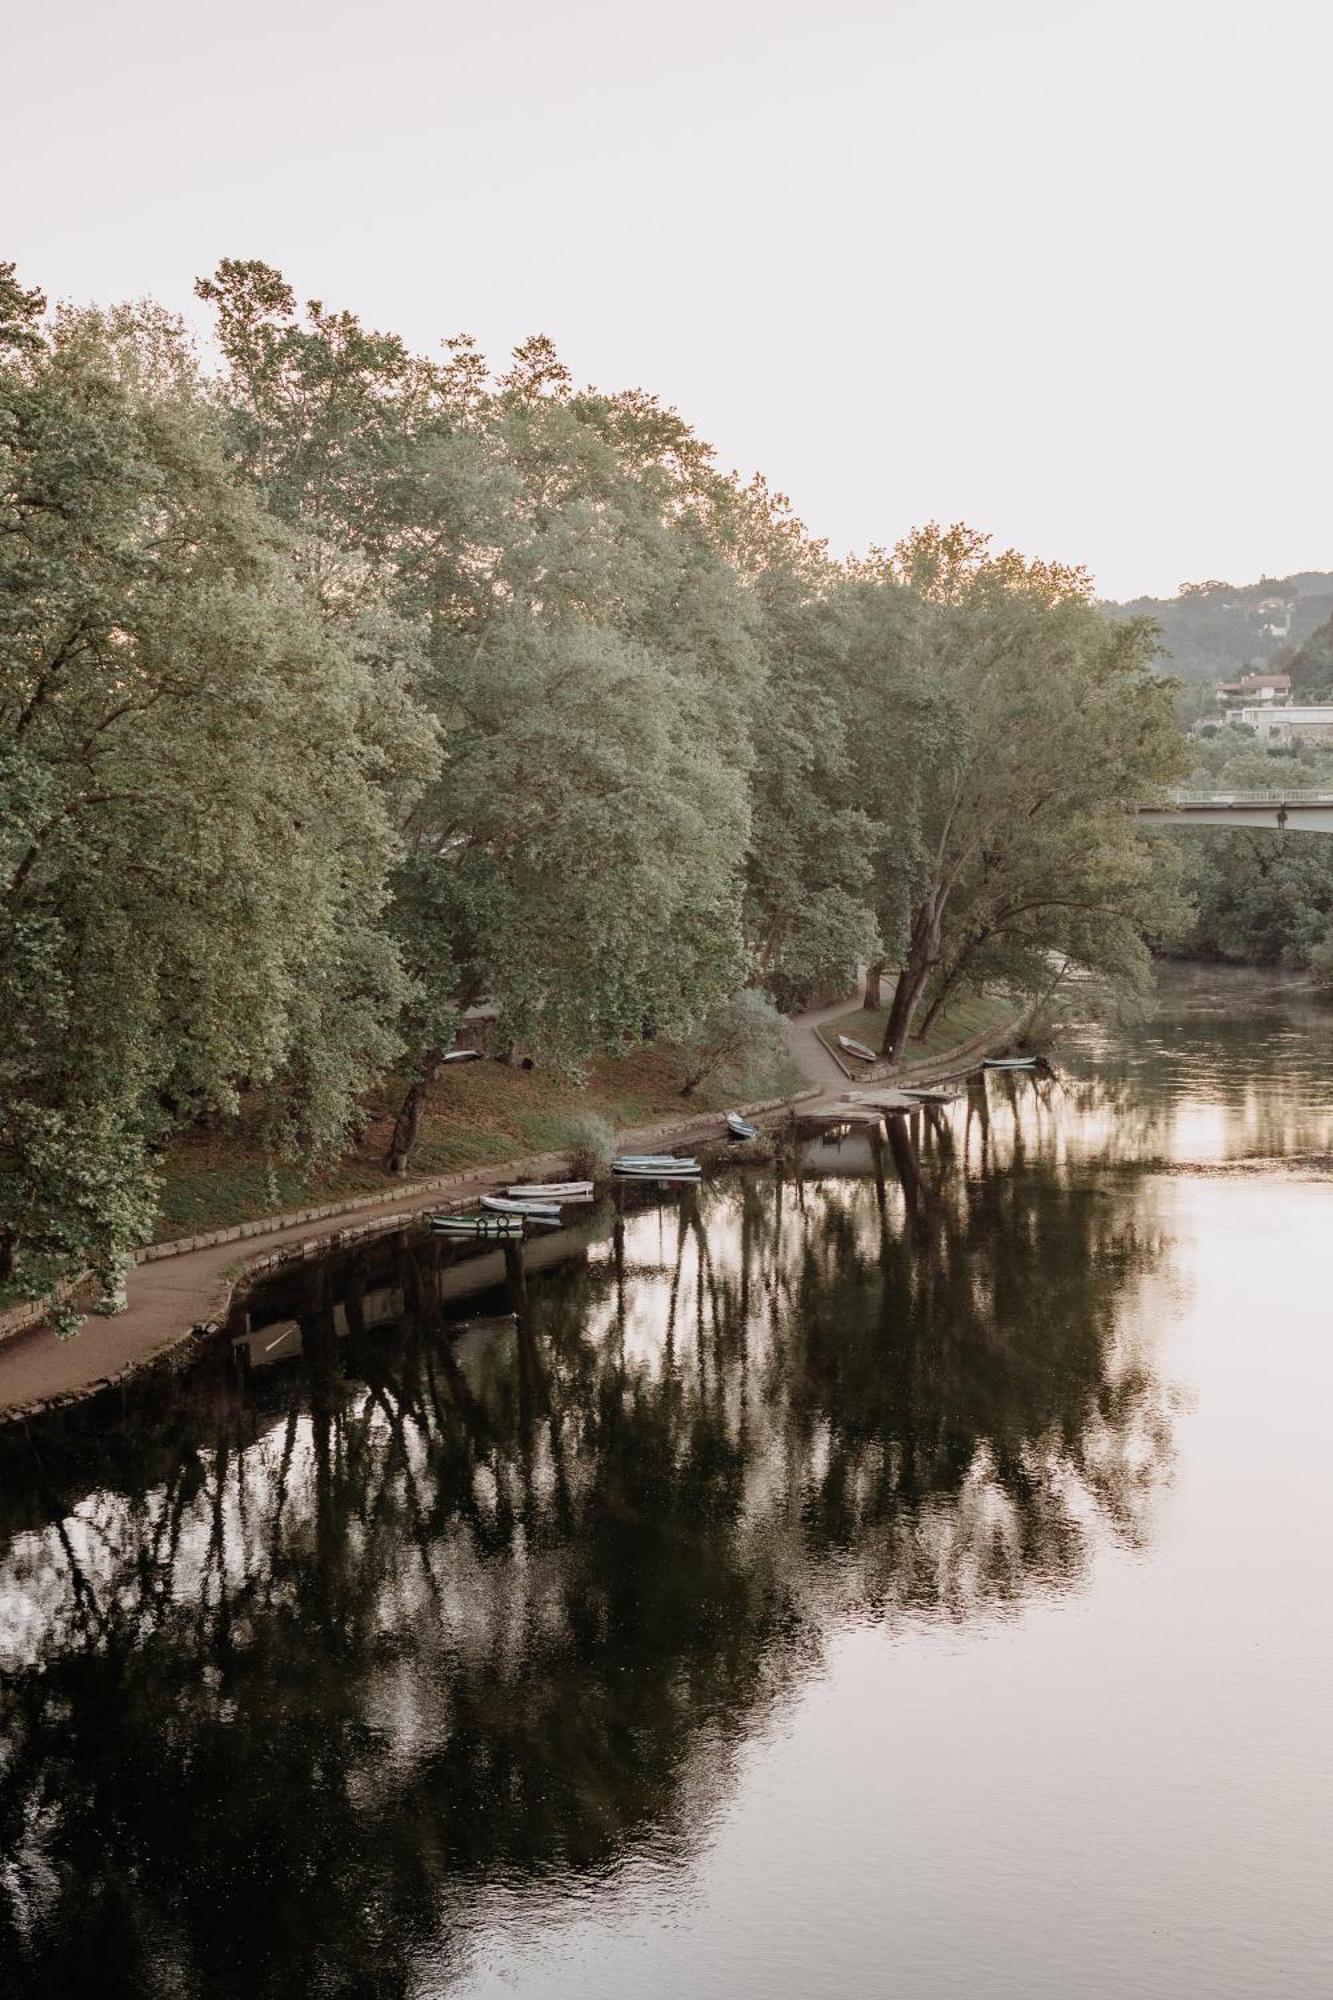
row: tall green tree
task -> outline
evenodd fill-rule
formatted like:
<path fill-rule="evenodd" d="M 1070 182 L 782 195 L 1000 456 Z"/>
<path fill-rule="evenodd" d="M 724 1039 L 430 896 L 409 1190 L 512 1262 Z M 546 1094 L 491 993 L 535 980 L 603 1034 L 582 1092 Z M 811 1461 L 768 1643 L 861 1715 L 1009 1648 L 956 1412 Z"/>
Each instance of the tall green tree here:
<path fill-rule="evenodd" d="M 1083 572 L 990 552 L 985 538 L 958 526 L 946 532 L 931 525 L 899 547 L 893 568 L 915 600 L 914 662 L 920 701 L 930 720 L 919 775 L 920 864 L 912 895 L 908 936 L 883 1037 L 883 1056 L 898 1060 L 932 982 L 980 981 L 1002 954 L 1009 979 L 1038 992 L 1063 958 L 1122 978 L 1141 977 L 1147 964 L 1142 933 L 1167 919 L 1170 889 L 1159 858 L 1126 812 L 1146 791 L 1179 775 L 1187 759 L 1172 718 L 1170 686 L 1149 671 L 1153 633 L 1144 625 L 1111 622 L 1094 604 Z"/>
<path fill-rule="evenodd" d="M 400 687 L 396 703 L 324 617 L 293 568 L 291 540 L 231 476 L 180 329 L 155 312 L 62 315 L 48 331 L 37 295 L 23 295 L 7 271 L 0 315 L 8 343 L 0 370 L 0 967 L 0 1270 L 30 1293 L 88 1264 L 109 1272 L 152 1224 L 154 1153 L 175 1119 L 209 1107 L 234 1108 L 242 1084 L 270 1086 L 275 1141 L 318 1157 L 343 1146 L 359 1092 L 397 1049 L 394 1025 L 408 987 L 382 926 L 387 877 L 398 847 L 386 798 L 425 781 L 434 747 Z"/>
<path fill-rule="evenodd" d="M 389 1154 L 394 1171 L 406 1168 L 426 1086 L 437 1068 L 458 1009 L 487 996 L 498 1008 L 500 1036 L 568 1064 L 650 1029 L 687 1027 L 742 978 L 741 877 L 748 832 L 749 718 L 762 665 L 754 615 L 734 568 L 717 548 L 725 494 L 707 452 L 682 421 L 644 394 L 577 393 L 548 340 L 530 339 L 497 381 L 465 338 L 440 365 L 409 362 L 399 345 L 313 303 L 302 318 L 278 273 L 233 262 L 199 288 L 216 305 L 235 407 L 236 458 L 283 517 L 334 551 L 317 569 L 367 581 L 382 616 L 409 636 L 414 687 L 438 725 L 444 753 L 439 778 L 403 819 L 406 848 L 391 918 L 416 984 L 409 1025 L 416 1067 Z M 331 482 L 324 466 L 331 437 L 348 473 Z"/>

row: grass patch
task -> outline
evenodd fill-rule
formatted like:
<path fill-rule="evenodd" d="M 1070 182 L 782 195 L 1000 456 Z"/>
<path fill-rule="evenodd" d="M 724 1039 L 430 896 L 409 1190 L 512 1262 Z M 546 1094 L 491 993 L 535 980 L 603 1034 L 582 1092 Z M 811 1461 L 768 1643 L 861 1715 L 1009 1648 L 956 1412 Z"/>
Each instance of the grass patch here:
<path fill-rule="evenodd" d="M 928 1036 L 909 1039 L 901 1066 L 905 1070 L 934 1060 L 979 1035 L 997 1030 L 1016 1017 L 1021 1004 L 1012 997 L 998 992 L 964 996 L 935 1019 Z M 879 1050 L 888 1020 L 888 1007 L 877 1009 L 856 1009 L 820 1027 L 817 1031 L 830 1049 L 839 1053 L 837 1035 L 844 1034 Z"/>
<path fill-rule="evenodd" d="M 662 1044 L 594 1063 L 582 1087 L 553 1070 L 522 1071 L 491 1061 L 446 1068 L 431 1091 L 408 1179 L 424 1179 L 506 1159 L 561 1149 L 568 1143 L 568 1121 L 578 1113 L 598 1115 L 619 1131 L 677 1116 L 683 1118 L 801 1090 L 807 1080 L 784 1052 L 728 1082 L 709 1081 L 688 1098 L 680 1096 L 685 1067 L 678 1052 Z M 279 1163 L 271 1181 L 260 1142 L 257 1114 L 244 1114 L 227 1128 L 183 1134 L 171 1145 L 162 1164 L 163 1188 L 153 1240 L 171 1240 L 285 1210 L 368 1193 L 391 1193 L 394 1184 L 381 1167 L 405 1081 L 388 1079 L 372 1101 L 362 1144 L 325 1173 L 316 1177 Z"/>

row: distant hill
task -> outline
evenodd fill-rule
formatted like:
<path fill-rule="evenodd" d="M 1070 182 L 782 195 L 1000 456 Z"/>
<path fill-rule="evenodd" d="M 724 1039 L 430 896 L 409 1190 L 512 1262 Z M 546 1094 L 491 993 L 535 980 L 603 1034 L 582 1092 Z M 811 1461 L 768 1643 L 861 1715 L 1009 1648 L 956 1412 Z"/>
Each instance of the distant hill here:
<path fill-rule="evenodd" d="M 1333 615 L 1299 643 L 1283 649 L 1277 658 L 1277 666 L 1290 674 L 1294 692 L 1306 699 L 1317 693 L 1326 698 L 1333 687 Z"/>
<path fill-rule="evenodd" d="M 1303 572 L 1239 586 L 1217 580 L 1185 585 L 1173 599 L 1142 598 L 1124 603 L 1107 602 L 1105 608 L 1117 617 L 1151 617 L 1161 631 L 1160 670 L 1186 681 L 1200 682 L 1233 677 L 1246 667 L 1267 668 L 1281 653 L 1292 655 L 1333 617 L 1333 572 Z"/>

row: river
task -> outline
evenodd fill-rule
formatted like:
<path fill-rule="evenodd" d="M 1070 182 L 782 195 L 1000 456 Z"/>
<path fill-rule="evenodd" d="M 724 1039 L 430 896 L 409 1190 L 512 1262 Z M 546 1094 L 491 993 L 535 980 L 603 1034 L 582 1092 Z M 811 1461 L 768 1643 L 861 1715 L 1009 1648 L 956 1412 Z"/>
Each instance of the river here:
<path fill-rule="evenodd" d="M 1051 1081 L 993 1077 L 938 1114 L 801 1139 L 782 1167 L 724 1174 L 682 1199 L 590 1214 L 529 1273 L 525 1303 L 455 1247 L 400 1237 L 275 1280 L 190 1372 L 0 1436 L 0 1986 L 7 1994 L 549 1996 L 902 1996 L 904 2000 L 1219 2000 L 1332 1993 L 1333 1657 L 1333 1012 L 1297 988 L 1240 974 L 1170 973 L 1146 1022 L 1074 1034 Z"/>

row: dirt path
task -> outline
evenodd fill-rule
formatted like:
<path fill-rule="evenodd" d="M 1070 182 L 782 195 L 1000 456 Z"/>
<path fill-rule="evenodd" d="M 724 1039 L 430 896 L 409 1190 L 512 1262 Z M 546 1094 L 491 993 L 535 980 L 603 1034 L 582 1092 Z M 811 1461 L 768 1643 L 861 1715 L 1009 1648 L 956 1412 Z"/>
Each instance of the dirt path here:
<path fill-rule="evenodd" d="M 841 1092 L 847 1088 L 848 1078 L 818 1033 L 820 1027 L 847 1014 L 857 1005 L 854 994 L 824 1007 L 789 1017 L 786 1023 L 788 1045 L 794 1060 L 812 1084 Z"/>

